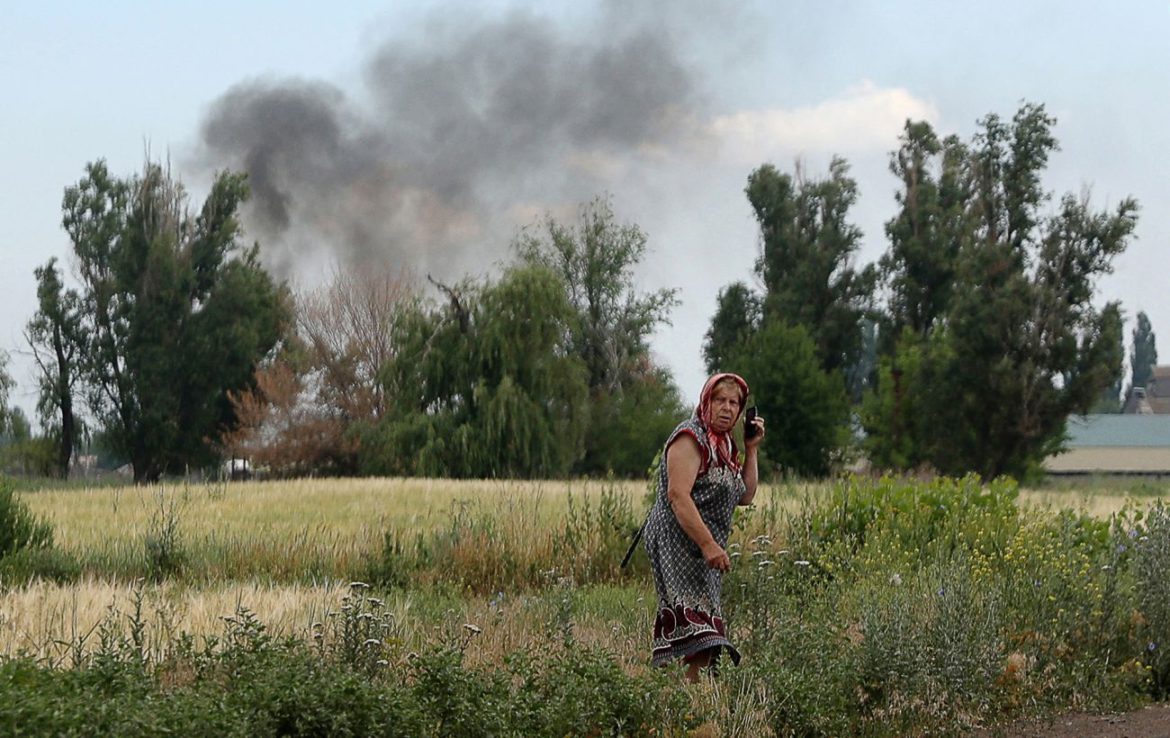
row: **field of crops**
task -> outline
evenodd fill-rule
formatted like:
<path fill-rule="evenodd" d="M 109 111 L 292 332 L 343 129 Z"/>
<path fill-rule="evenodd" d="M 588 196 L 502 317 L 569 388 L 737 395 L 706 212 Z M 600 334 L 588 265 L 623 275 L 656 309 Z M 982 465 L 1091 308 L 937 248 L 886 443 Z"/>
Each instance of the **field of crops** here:
<path fill-rule="evenodd" d="M 21 725 L 26 734 L 423 735 L 897 735 L 948 732 L 1067 709 L 1122 708 L 1167 695 L 1170 681 L 1170 513 L 1160 501 L 1169 490 L 1155 481 L 1019 491 L 1012 483 L 968 480 L 844 479 L 834 483 L 772 485 L 738 515 L 731 546 L 734 565 L 724 584 L 725 614 L 745 661 L 695 686 L 647 666 L 654 593 L 644 553 L 623 570 L 618 563 L 649 502 L 645 483 L 489 482 L 365 479 L 227 484 L 13 490 L 6 484 L 0 515 L 0 725 Z M 51 526 L 51 543 L 41 538 L 19 532 Z"/>

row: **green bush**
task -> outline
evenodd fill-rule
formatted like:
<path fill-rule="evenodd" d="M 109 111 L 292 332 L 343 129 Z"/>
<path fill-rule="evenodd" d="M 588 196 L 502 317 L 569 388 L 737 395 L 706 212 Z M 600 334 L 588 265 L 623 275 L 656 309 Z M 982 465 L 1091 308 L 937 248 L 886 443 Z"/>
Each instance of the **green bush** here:
<path fill-rule="evenodd" d="M 1136 636 L 1141 663 L 1149 667 L 1151 693 L 1157 700 L 1170 696 L 1170 573 L 1170 508 L 1160 501 L 1150 509 L 1143 525 L 1132 529 L 1133 563 L 1137 604 L 1140 615 Z"/>
<path fill-rule="evenodd" d="M 75 557 L 57 548 L 41 547 L 20 549 L 0 559 L 0 583 L 9 586 L 18 586 L 37 579 L 63 583 L 75 581 L 81 574 L 81 566 Z"/>
<path fill-rule="evenodd" d="M 10 481 L 0 478 L 0 559 L 16 551 L 27 548 L 46 548 L 52 545 L 52 527 L 48 522 L 37 519 L 23 502 L 16 498 Z"/>

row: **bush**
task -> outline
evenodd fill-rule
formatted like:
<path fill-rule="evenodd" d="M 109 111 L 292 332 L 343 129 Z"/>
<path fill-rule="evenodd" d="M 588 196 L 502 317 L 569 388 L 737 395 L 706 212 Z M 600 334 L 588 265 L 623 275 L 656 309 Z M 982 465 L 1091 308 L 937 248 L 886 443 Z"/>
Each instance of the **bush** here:
<path fill-rule="evenodd" d="M 1137 604 L 1140 615 L 1137 621 L 1137 646 L 1141 663 L 1149 667 L 1151 695 L 1158 699 L 1166 699 L 1170 694 L 1170 574 L 1170 508 L 1160 501 L 1150 509 L 1143 526 L 1132 529 L 1133 561 Z"/>
<path fill-rule="evenodd" d="M 63 583 L 75 581 L 81 574 L 81 566 L 75 557 L 57 548 L 37 547 L 20 549 L 0 559 L 0 583 L 9 586 L 18 586 L 37 579 Z"/>
<path fill-rule="evenodd" d="M 24 503 L 15 497 L 11 482 L 5 479 L 0 479 L 0 559 L 20 550 L 27 548 L 49 548 L 52 544 L 52 527 L 48 522 L 39 520 L 35 517 Z"/>

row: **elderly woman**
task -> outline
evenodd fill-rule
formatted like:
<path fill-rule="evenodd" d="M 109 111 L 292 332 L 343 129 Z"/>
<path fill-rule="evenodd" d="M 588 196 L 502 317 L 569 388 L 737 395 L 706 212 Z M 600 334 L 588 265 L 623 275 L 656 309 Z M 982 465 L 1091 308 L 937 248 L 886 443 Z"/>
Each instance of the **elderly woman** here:
<path fill-rule="evenodd" d="M 754 419 L 754 433 L 747 433 L 742 464 L 731 432 L 742 413 L 750 389 L 740 376 L 724 372 L 708 378 L 693 416 L 676 427 L 667 440 L 659 473 L 657 497 L 644 529 L 645 546 L 651 562 L 658 598 L 658 610 L 653 631 L 653 664 L 661 667 L 681 658 L 687 665 L 686 679 L 696 682 L 700 669 L 711 664 L 723 648 L 737 665 L 741 656 L 727 638 L 720 605 L 722 574 L 730 568 L 730 559 L 725 549 L 730 531 L 733 509 L 750 503 L 756 492 L 758 480 L 757 451 L 763 436 L 763 418 Z"/>

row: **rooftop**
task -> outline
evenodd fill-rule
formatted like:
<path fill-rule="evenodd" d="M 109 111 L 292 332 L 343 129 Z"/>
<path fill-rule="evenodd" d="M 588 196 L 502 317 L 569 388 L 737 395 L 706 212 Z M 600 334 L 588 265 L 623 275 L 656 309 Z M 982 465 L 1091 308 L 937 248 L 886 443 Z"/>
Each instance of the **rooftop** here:
<path fill-rule="evenodd" d="M 1108 414 L 1081 415 L 1068 418 L 1067 428 L 1068 436 L 1067 447 L 1071 449 L 1087 447 L 1170 447 L 1170 415 Z"/>

